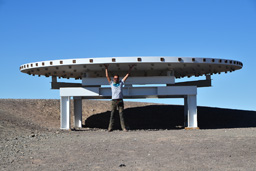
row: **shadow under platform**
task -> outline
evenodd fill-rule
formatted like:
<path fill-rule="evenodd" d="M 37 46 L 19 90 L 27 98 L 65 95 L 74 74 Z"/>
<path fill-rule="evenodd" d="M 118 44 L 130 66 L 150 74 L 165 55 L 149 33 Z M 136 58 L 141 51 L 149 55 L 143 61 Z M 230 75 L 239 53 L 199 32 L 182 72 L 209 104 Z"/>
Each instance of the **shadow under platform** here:
<path fill-rule="evenodd" d="M 160 129 L 184 129 L 184 107 L 176 105 L 150 105 L 148 106 L 140 107 L 128 108 L 124 110 L 125 122 L 129 130 L 146 129 L 153 129 L 151 130 Z M 200 129 L 210 129 L 233 128 L 252 127 L 256 127 L 256 111 L 235 110 L 231 109 L 226 109 L 206 107 L 197 107 L 198 115 L 198 125 Z M 95 114 L 87 118 L 83 127 L 92 128 L 96 128 L 107 129 L 108 127 L 111 111 Z M 121 129 L 118 111 L 116 111 L 115 116 L 115 122 L 114 129 Z"/>

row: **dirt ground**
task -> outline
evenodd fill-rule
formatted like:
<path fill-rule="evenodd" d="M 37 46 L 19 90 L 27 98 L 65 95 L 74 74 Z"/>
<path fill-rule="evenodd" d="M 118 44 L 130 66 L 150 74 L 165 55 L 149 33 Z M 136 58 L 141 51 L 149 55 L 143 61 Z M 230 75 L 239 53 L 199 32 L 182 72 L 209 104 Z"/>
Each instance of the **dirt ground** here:
<path fill-rule="evenodd" d="M 112 170 L 146 170 L 144 171 L 172 170 L 256 170 L 256 111 L 248 111 L 225 109 L 202 107 L 198 107 L 198 119 L 200 130 L 184 130 L 183 125 L 183 106 L 163 105 L 154 104 L 125 102 L 125 109 L 126 121 L 130 129 L 127 133 L 120 131 L 120 125 L 116 123 L 116 130 L 112 132 L 107 132 L 106 130 L 110 113 L 110 101 L 103 101 L 83 100 L 83 128 L 70 131 L 63 131 L 59 130 L 59 100 L 7 99 L 0 99 L 0 170 Z"/>

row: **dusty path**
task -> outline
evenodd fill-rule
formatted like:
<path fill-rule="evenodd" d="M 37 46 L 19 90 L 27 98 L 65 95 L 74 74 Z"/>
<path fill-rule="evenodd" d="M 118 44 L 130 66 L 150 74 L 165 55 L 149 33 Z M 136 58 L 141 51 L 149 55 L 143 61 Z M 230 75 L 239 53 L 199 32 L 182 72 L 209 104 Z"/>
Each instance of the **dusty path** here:
<path fill-rule="evenodd" d="M 58 102 L 49 100 L 0 100 L 0 170 L 105 170 L 143 170 L 147 171 L 168 170 L 244 170 L 256 170 L 256 126 L 256 122 L 251 120 L 255 118 L 255 112 L 231 111 L 237 115 L 242 112 L 247 117 L 241 117 L 242 124 L 238 123 L 230 118 L 224 116 L 225 113 L 220 113 L 223 117 L 211 120 L 216 126 L 209 129 L 191 130 L 177 129 L 171 127 L 166 130 L 162 129 L 134 129 L 128 132 L 117 131 L 107 132 L 106 129 L 94 128 L 83 128 L 77 131 L 61 131 L 57 128 L 59 127 L 58 114 L 51 111 L 58 111 Z M 101 115 L 106 114 L 106 109 L 102 108 L 98 111 L 93 111 L 88 107 L 83 113 L 89 117 L 95 116 L 91 121 L 102 119 Z M 233 122 L 225 128 L 221 121 L 229 118 Z M 41 106 L 49 105 L 53 109 L 49 112 Z M 91 106 L 95 103 L 99 106 L 101 102 L 89 102 L 86 104 Z M 228 110 L 214 109 L 214 111 L 230 111 Z M 180 124 L 179 119 L 172 124 Z M 131 124 L 135 128 L 137 123 L 135 122 Z M 43 109 L 34 111 L 30 108 Z M 102 102 L 102 106 L 106 106 L 106 102 Z M 143 123 L 141 124 L 146 127 L 148 125 Z M 49 123 L 51 123 L 51 127 L 47 127 Z M 245 128 L 248 124 L 251 128 Z M 156 107 L 150 107 L 149 110 Z M 93 115 L 94 112 L 99 115 Z M 136 104 L 128 104 L 132 106 Z M 156 106 L 157 110 L 160 108 Z"/>

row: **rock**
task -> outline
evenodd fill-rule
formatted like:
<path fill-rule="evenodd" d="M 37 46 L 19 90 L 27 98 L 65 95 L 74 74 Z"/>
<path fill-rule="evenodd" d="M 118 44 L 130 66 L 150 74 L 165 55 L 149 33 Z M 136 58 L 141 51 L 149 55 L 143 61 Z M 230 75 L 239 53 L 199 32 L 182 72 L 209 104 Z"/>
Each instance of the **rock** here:
<path fill-rule="evenodd" d="M 119 167 L 126 167 L 126 165 L 124 164 L 120 164 Z"/>
<path fill-rule="evenodd" d="M 32 134 L 28 137 L 35 137 L 37 135 L 34 134 Z"/>

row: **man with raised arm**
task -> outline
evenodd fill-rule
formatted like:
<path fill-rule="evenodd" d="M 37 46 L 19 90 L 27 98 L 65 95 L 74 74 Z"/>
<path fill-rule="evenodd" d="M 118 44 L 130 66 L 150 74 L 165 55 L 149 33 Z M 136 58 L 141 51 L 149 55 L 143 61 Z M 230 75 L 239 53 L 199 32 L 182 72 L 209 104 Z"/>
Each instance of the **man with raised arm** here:
<path fill-rule="evenodd" d="M 121 127 L 123 131 L 127 131 L 127 129 L 125 125 L 124 117 L 124 113 L 123 92 L 123 87 L 124 83 L 127 79 L 129 76 L 132 69 L 134 65 L 130 66 L 129 65 L 129 70 L 125 77 L 121 80 L 119 80 L 119 76 L 118 74 L 114 75 L 113 82 L 110 78 L 108 74 L 108 66 L 110 65 L 105 65 L 106 78 L 111 86 L 112 96 L 112 100 L 111 113 L 108 130 L 109 132 L 113 130 L 115 109 L 118 109 L 120 118 L 120 121 Z"/>

